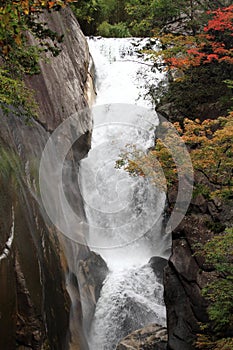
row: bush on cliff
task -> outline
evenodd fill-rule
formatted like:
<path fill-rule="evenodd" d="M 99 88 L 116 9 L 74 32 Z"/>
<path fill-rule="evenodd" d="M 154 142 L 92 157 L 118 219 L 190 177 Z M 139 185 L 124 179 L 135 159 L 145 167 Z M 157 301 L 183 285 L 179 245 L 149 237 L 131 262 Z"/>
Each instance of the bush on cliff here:
<path fill-rule="evenodd" d="M 233 343 L 233 338 L 227 338 L 229 337 L 233 337 L 233 260 L 233 228 L 230 228 L 220 235 L 215 236 L 201 248 L 199 254 L 205 257 L 206 263 L 212 265 L 218 274 L 218 278 L 207 284 L 207 285 L 202 292 L 205 298 L 209 301 L 208 312 L 210 320 L 208 324 L 202 325 L 203 333 L 199 335 L 197 342 L 198 349 L 226 349 L 232 349 Z"/>
<path fill-rule="evenodd" d="M 5 113 L 9 111 L 9 105 L 13 106 L 16 114 L 23 114 L 28 117 L 36 115 L 36 106 L 32 93 L 25 85 L 23 79 L 24 75 L 30 75 L 40 73 L 38 62 L 43 52 L 49 51 L 55 56 L 59 54 L 60 50 L 59 44 L 62 42 L 62 36 L 50 30 L 39 18 L 40 13 L 45 10 L 50 11 L 56 11 L 65 6 L 73 0 L 55 1 L 46 1 L 24 0 L 16 1 L 6 0 L 0 6 L 0 93 L 1 103 L 0 107 Z M 38 40 L 38 45 L 28 45 L 27 34 L 30 33 Z"/>

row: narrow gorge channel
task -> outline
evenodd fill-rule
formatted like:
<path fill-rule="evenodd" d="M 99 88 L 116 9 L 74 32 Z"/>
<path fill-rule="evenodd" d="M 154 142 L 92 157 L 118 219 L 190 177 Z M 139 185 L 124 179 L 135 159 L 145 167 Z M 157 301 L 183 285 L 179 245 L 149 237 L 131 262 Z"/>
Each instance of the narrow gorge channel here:
<path fill-rule="evenodd" d="M 142 177 L 133 177 L 121 169 L 115 169 L 115 163 L 123 149 L 128 145 L 132 145 L 144 151 L 153 146 L 155 127 L 158 123 L 158 119 L 149 100 L 145 99 L 146 90 L 145 85 L 149 82 L 157 82 L 161 77 L 161 73 L 151 70 L 152 65 L 139 50 L 151 44 L 148 39 L 117 39 L 89 38 L 88 43 L 95 67 L 95 80 L 97 97 L 93 109 L 94 126 L 92 140 L 92 147 L 87 157 L 81 161 L 79 179 L 89 230 L 87 241 L 89 248 L 100 255 L 108 264 L 109 272 L 104 282 L 91 325 L 87 327 L 86 332 L 90 350 L 114 350 L 120 340 L 133 331 L 153 323 L 166 327 L 166 313 L 163 297 L 163 288 L 161 274 L 161 266 L 170 254 L 170 238 L 163 235 L 163 211 L 165 203 L 165 194 L 159 191 L 149 180 Z M 158 266 L 152 263 L 151 257 L 157 257 Z"/>
<path fill-rule="evenodd" d="M 233 80 L 232 42 L 233 8 L 230 1 L 161 1 L 104 0 L 11 1 L 1 1 L 0 63 L 0 350 L 208 350 L 233 350 L 233 299 L 232 288 L 233 262 L 233 157 Z"/>

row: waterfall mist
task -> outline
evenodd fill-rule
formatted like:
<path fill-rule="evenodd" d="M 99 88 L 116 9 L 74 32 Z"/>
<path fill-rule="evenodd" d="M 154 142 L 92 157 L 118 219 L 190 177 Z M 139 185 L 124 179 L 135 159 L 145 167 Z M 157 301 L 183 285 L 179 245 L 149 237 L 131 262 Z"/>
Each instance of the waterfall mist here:
<path fill-rule="evenodd" d="M 104 282 L 93 320 L 88 331 L 88 341 L 90 350 L 111 350 L 115 348 L 119 340 L 134 330 L 151 323 L 166 324 L 165 306 L 163 300 L 163 285 L 156 277 L 148 261 L 153 256 L 168 258 L 170 245 L 170 238 L 164 234 L 162 229 L 165 200 L 165 193 L 159 191 L 150 180 L 142 177 L 133 177 L 121 169 L 114 168 L 116 161 L 127 144 L 134 145 L 144 152 L 153 146 L 155 127 L 158 123 L 158 118 L 150 102 L 144 98 L 146 93 L 145 81 L 160 81 L 162 74 L 151 69 L 153 64 L 150 60 L 145 61 L 145 55 L 139 51 L 148 44 L 148 39 L 136 39 L 132 38 L 122 39 L 89 38 L 88 42 L 90 50 L 96 68 L 96 88 L 97 92 L 96 105 L 93 109 L 94 128 L 92 139 L 92 147 L 87 158 L 81 161 L 79 179 L 89 230 L 87 241 L 90 248 L 101 255 L 105 259 L 111 271 Z"/>

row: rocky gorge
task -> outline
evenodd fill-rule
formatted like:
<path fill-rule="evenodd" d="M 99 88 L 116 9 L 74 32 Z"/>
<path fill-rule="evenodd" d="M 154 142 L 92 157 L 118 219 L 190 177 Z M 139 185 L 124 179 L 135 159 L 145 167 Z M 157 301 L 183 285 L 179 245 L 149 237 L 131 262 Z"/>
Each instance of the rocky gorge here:
<path fill-rule="evenodd" d="M 109 271 L 105 261 L 85 244 L 78 244 L 62 235 L 50 221 L 43 207 L 38 189 L 38 174 L 39 162 L 45 145 L 52 132 L 67 118 L 92 104 L 95 95 L 90 55 L 87 42 L 73 14 L 68 8 L 44 17 L 51 28 L 57 32 L 65 34 L 61 52 L 58 57 L 40 62 L 41 74 L 27 78 L 27 85 L 35 91 L 35 97 L 39 107 L 39 115 L 37 120 L 26 121 L 15 116 L 13 111 L 7 116 L 1 115 L 0 144 L 4 168 L 1 172 L 0 209 L 0 272 L 1 278 L 0 301 L 0 349 L 61 349 L 88 350 L 87 330 L 90 326 L 103 283 Z M 160 257 L 153 257 L 149 263 L 158 281 L 164 285 L 164 295 L 167 317 L 167 328 L 157 324 L 153 324 L 129 334 L 119 342 L 116 349 L 194 350 L 196 337 L 200 330 L 200 322 L 208 322 L 207 303 L 200 292 L 208 281 L 217 277 L 214 269 L 206 265 L 204 259 L 196 254 L 198 243 L 205 243 L 212 237 L 215 230 L 231 225 L 233 221 L 232 202 L 223 202 L 206 198 L 200 194 L 192 200 L 187 214 L 182 222 L 172 234 L 172 253 L 168 261 Z M 87 220 L 82 196 L 79 187 L 75 185 L 80 160 L 86 157 L 91 147 L 91 139 L 93 124 L 91 113 L 84 113 L 78 123 L 77 133 L 82 135 L 73 146 L 66 162 L 66 170 L 72 175 L 73 181 L 66 190 L 71 205 L 82 219 Z M 176 192 L 171 189 L 167 196 L 167 208 L 173 207 L 176 197 Z M 80 240 L 85 242 L 84 232 L 79 232 Z M 202 183 L 207 180 L 199 176 L 195 181 Z"/>

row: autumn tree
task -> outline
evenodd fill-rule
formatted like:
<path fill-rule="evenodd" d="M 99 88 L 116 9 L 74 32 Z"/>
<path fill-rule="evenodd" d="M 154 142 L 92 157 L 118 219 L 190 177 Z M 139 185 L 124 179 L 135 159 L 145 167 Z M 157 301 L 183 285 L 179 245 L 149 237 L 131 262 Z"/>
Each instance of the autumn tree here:
<path fill-rule="evenodd" d="M 189 151 L 193 167 L 196 172 L 202 174 L 206 178 L 206 182 L 211 186 L 208 192 L 208 198 L 218 196 L 222 198 L 232 197 L 233 177 L 233 114 L 232 111 L 227 117 L 220 117 L 215 120 L 208 119 L 202 122 L 197 119 L 193 121 L 189 119 L 185 119 L 182 124 L 177 122 L 173 124 L 177 128 L 177 133 L 171 132 L 169 124 L 159 126 L 165 130 L 165 135 L 163 139 L 157 138 L 155 142 L 155 147 L 147 152 L 146 154 L 137 149 L 133 146 L 128 146 L 117 161 L 116 166 L 125 170 L 133 175 L 140 176 L 149 177 L 157 187 L 165 190 L 166 186 L 171 187 L 177 184 L 177 171 L 177 167 L 174 161 L 174 154 L 183 156 L 180 139 L 187 147 Z M 189 165 L 183 157 L 182 165 L 182 170 L 184 174 L 189 172 Z M 165 183 L 161 182 L 161 170 L 165 175 Z"/>
<path fill-rule="evenodd" d="M 229 109 L 232 105 L 232 89 L 227 86 L 226 80 L 233 76 L 233 39 L 232 35 L 233 11 L 233 5 L 227 7 L 208 12 L 209 19 L 202 32 L 196 35 L 180 35 L 168 34 L 160 36 L 161 46 L 161 51 L 154 53 L 155 61 L 157 65 L 165 64 L 168 70 L 169 85 L 162 83 L 152 91 L 152 96 L 156 101 L 156 95 L 160 101 L 158 107 L 165 104 L 169 106 L 168 114 L 181 118 L 199 118 L 203 120 L 207 117 L 215 118 L 220 115 L 226 115 Z M 157 56 L 161 57 L 157 62 Z"/>
<path fill-rule="evenodd" d="M 213 61 L 222 62 L 233 64 L 233 36 L 232 38 L 233 30 L 233 5 L 228 7 L 207 12 L 212 15 L 212 18 L 204 28 L 204 32 L 195 37 L 189 38 L 190 37 L 182 38 L 181 36 L 180 44 L 183 44 L 183 48 L 185 49 L 180 56 L 173 56 L 173 49 L 167 51 L 164 57 L 166 62 L 170 68 L 186 69 L 191 66 L 198 66 L 202 64 L 207 64 Z"/>

